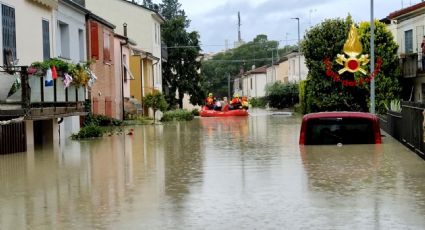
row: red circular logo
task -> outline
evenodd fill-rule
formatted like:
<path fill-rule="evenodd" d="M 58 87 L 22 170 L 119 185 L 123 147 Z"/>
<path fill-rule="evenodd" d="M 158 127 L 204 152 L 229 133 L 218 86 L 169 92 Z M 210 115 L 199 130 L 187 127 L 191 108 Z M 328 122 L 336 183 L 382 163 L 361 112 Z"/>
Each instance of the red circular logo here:
<path fill-rule="evenodd" d="M 357 68 L 358 70 L 359 64 L 357 60 L 349 60 L 347 64 L 347 66 L 350 70 L 355 71 Z"/>

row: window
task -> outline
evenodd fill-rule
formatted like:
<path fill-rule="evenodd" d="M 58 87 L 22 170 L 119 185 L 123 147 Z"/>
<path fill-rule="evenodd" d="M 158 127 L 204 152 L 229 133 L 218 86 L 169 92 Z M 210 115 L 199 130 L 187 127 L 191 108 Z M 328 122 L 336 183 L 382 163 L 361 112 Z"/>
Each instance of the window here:
<path fill-rule="evenodd" d="M 111 60 L 110 39 L 110 35 L 109 31 L 104 30 L 103 35 L 103 48 L 104 62 L 110 62 Z"/>
<path fill-rule="evenodd" d="M 99 43 L 98 28 L 98 24 L 95 22 L 90 22 L 90 36 L 91 58 L 93 58 L 97 60 L 99 59 Z"/>
<path fill-rule="evenodd" d="M 78 29 L 79 43 L 79 60 L 82 62 L 86 61 L 85 60 L 84 43 L 84 31 L 82 29 Z"/>
<path fill-rule="evenodd" d="M 358 118 L 329 118 L 311 119 L 307 124 L 307 133 L 311 134 L 306 136 L 306 144 L 319 145 L 331 145 L 340 143 L 347 144 L 375 144 L 375 129 L 372 121 L 368 119 Z"/>
<path fill-rule="evenodd" d="M 4 5 L 2 5 L 2 29 L 3 43 L 2 41 L 3 47 L 3 58 L 4 64 L 7 64 L 7 60 L 12 61 L 16 59 L 16 35 L 15 14 L 15 9 Z M 7 58 L 10 54 L 11 56 Z"/>
<path fill-rule="evenodd" d="M 301 145 L 317 145 L 330 144 L 332 145 L 341 143 L 342 144 L 382 144 L 380 126 L 378 117 L 369 113 L 359 112 L 321 112 L 319 113 L 312 113 L 305 115 L 302 120 L 300 132 L 299 143 Z"/>
<path fill-rule="evenodd" d="M 407 30 L 409 31 L 405 31 L 405 53 L 412 53 L 413 51 L 413 31 L 411 30 Z"/>
<path fill-rule="evenodd" d="M 49 25 L 49 21 L 45 20 L 42 20 L 42 34 L 43 52 L 43 60 L 46 60 L 50 59 L 50 38 Z"/>
<path fill-rule="evenodd" d="M 59 29 L 59 56 L 63 58 L 69 59 L 70 57 L 70 46 L 69 29 L 69 25 L 65 23 L 59 21 L 58 23 Z"/>
<path fill-rule="evenodd" d="M 250 88 L 252 91 L 253 87 L 253 80 L 254 79 L 250 78 Z"/>

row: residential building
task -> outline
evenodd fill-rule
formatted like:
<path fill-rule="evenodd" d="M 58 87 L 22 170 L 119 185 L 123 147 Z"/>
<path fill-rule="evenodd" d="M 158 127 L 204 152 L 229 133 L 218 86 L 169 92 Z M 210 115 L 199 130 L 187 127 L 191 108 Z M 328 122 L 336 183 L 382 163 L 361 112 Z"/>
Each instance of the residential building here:
<path fill-rule="evenodd" d="M 276 81 L 279 81 L 283 83 L 289 83 L 289 62 L 287 57 L 283 57 L 278 63 L 276 79 Z"/>
<path fill-rule="evenodd" d="M 120 62 L 116 63 L 115 60 L 115 50 L 114 33 L 115 25 L 114 25 L 91 13 L 87 14 L 86 30 L 87 28 L 87 38 L 89 59 L 93 62 L 90 66 L 97 78 L 96 83 L 90 88 L 90 96 L 92 103 L 92 110 L 93 114 L 105 115 L 117 119 L 123 119 L 122 109 L 118 109 L 120 104 L 122 108 L 122 104 L 121 87 L 121 83 L 123 79 L 116 75 L 115 69 Z"/>
<path fill-rule="evenodd" d="M 116 65 L 115 70 L 115 79 L 120 79 L 120 84 L 116 84 L 116 92 L 119 92 L 121 89 L 121 93 L 115 96 L 116 104 L 116 108 L 117 114 L 121 113 L 122 114 L 117 116 L 121 119 L 125 117 L 124 106 L 124 101 L 131 99 L 130 86 L 130 82 L 135 79 L 131 71 L 129 66 L 131 54 L 131 47 L 137 44 L 124 35 L 114 34 L 114 43 L 115 63 L 120 63 L 120 65 Z"/>
<path fill-rule="evenodd" d="M 41 61 L 61 55 L 67 57 L 70 62 L 73 57 L 78 63 L 84 55 L 85 44 L 80 42 L 81 34 L 84 38 L 85 13 L 83 9 L 78 8 L 67 1 L 49 0 L 5 0 L 0 3 L 2 10 L 1 18 L 2 24 L 1 46 L 3 53 L 0 57 L 3 65 L 11 64 L 20 65 L 11 71 L 17 75 L 12 75 L 2 69 L 0 80 L 0 153 L 22 152 L 32 148 L 36 144 L 59 144 L 59 133 L 65 136 L 79 130 L 79 115 L 84 113 L 83 101 L 85 97 L 83 89 L 76 89 L 73 85 L 64 90 L 62 76 L 55 80 L 53 85 L 45 84 L 46 77 L 38 75 L 28 75 L 27 66 L 34 62 Z M 18 76 L 20 80 L 15 91 L 10 91 Z M 6 129 L 9 135 L 2 135 Z M 3 148 L 12 146 L 17 148 Z"/>
<path fill-rule="evenodd" d="M 288 58 L 288 82 L 294 83 L 302 80 L 306 80 L 307 79 L 308 69 L 305 63 L 305 58 L 303 55 L 298 53 L 299 52 L 294 51 L 285 56 Z"/>
<path fill-rule="evenodd" d="M 2 65 L 5 64 L 5 49 L 11 49 L 15 59 L 19 59 L 17 65 L 29 65 L 35 61 L 40 61 L 52 57 L 54 40 L 53 42 L 53 26 L 57 22 L 52 11 L 58 7 L 58 0 L 2 0 L 0 4 L 2 11 L 1 17 L 2 19 L 2 34 L 1 39 L 4 41 L 0 43 L 2 47 L 3 52 L 0 56 L 0 61 Z M 20 39 L 17 38 L 18 35 Z"/>
<path fill-rule="evenodd" d="M 115 32 L 119 34 L 123 34 L 123 25 L 127 25 L 128 37 L 132 38 L 138 44 L 132 51 L 132 55 L 130 58 L 130 66 L 134 79 L 131 83 L 130 95 L 141 102 L 145 95 L 155 89 L 162 92 L 162 60 L 161 37 L 161 25 L 164 21 L 161 15 L 154 11 L 131 1 L 119 0 L 109 0 L 107 5 L 103 0 L 85 0 L 86 7 L 94 13 L 106 19 L 117 26 Z"/>
<path fill-rule="evenodd" d="M 393 34 L 395 40 L 399 46 L 398 52 L 402 65 L 402 71 L 405 88 L 403 94 L 403 99 L 412 101 L 421 102 L 425 102 L 425 75 L 424 68 L 421 61 L 423 57 L 421 50 L 421 44 L 425 34 L 424 30 L 425 22 L 425 2 L 421 2 L 412 6 L 390 13 L 383 21 L 387 23 L 389 29 Z"/>
<path fill-rule="evenodd" d="M 59 0 L 58 7 L 56 13 L 57 18 L 56 31 L 56 55 L 57 57 L 72 63 L 79 63 L 83 64 L 87 62 L 86 43 L 87 42 L 86 35 L 86 15 L 90 12 L 80 5 L 75 3 L 70 0 Z M 78 132 L 80 128 L 80 116 L 71 116 L 69 117 L 65 117 L 63 121 L 60 125 L 60 130 L 61 138 L 68 138 L 74 133 Z M 73 99 L 75 95 L 76 100 L 80 100 L 84 101 L 87 97 L 85 87 L 80 87 L 74 91 L 68 91 L 68 95 Z"/>
<path fill-rule="evenodd" d="M 257 97 L 263 97 L 267 94 L 265 94 L 265 89 L 267 82 L 267 66 L 261 66 L 263 67 L 256 68 L 246 72 L 242 76 L 239 81 L 241 82 L 242 88 L 242 94 L 240 94 L 248 97 L 248 98 Z"/>
<path fill-rule="evenodd" d="M 276 82 L 277 73 L 278 65 L 277 63 L 273 63 L 273 65 L 268 66 L 266 72 L 266 84 L 272 84 Z"/>

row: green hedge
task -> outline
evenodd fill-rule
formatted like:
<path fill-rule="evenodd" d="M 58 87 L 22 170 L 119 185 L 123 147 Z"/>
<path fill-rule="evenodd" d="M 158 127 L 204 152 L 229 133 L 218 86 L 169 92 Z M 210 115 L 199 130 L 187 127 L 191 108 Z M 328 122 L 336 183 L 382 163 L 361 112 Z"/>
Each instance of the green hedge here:
<path fill-rule="evenodd" d="M 116 119 L 103 115 L 93 115 L 89 114 L 86 118 L 85 122 L 85 126 L 95 125 L 100 126 L 121 126 L 123 123 L 123 121 Z"/>
<path fill-rule="evenodd" d="M 98 126 L 99 125 L 91 124 L 80 129 L 80 131 L 76 134 L 72 134 L 71 138 L 74 139 L 95 138 L 93 137 L 102 137 L 105 130 Z"/>
<path fill-rule="evenodd" d="M 173 120 L 182 121 L 189 121 L 194 119 L 194 117 L 193 112 L 182 109 L 177 109 L 179 110 L 174 110 L 165 112 L 161 120 L 162 122 L 175 121 Z"/>
<path fill-rule="evenodd" d="M 251 98 L 249 101 L 249 103 L 253 106 L 251 107 L 265 108 L 267 105 L 267 98 L 265 97 L 261 97 L 257 98 Z"/>

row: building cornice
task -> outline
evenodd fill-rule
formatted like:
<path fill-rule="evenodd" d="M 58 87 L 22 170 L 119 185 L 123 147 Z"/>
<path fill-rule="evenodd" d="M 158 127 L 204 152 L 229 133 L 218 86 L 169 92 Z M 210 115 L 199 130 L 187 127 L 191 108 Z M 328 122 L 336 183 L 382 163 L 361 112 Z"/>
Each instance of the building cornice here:
<path fill-rule="evenodd" d="M 34 2 L 35 2 L 44 6 L 48 7 L 52 9 L 57 9 L 58 5 L 58 0 L 28 0 Z"/>

